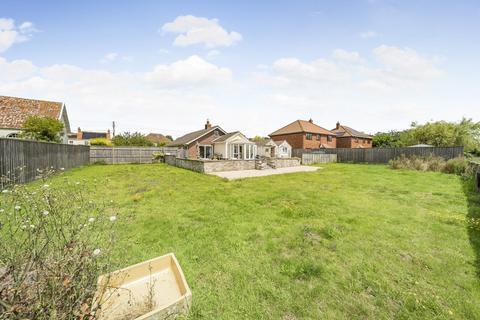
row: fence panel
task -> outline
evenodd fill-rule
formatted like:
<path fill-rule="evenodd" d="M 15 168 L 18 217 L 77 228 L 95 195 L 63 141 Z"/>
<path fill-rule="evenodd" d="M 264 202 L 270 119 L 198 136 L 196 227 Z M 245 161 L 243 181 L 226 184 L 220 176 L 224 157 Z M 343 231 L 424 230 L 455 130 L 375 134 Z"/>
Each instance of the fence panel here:
<path fill-rule="evenodd" d="M 177 152 L 177 148 L 167 147 L 109 147 L 91 146 L 90 151 L 90 162 L 93 163 L 103 162 L 109 164 L 144 163 L 152 163 L 154 153 L 174 154 Z"/>
<path fill-rule="evenodd" d="M 337 160 L 337 155 L 335 154 L 325 154 L 306 153 L 302 154 L 302 164 L 312 164 L 323 163 L 336 162 Z"/>
<path fill-rule="evenodd" d="M 338 162 L 371 163 L 387 163 L 391 160 L 404 155 L 408 157 L 413 156 L 420 156 L 425 157 L 431 155 L 441 157 L 446 159 L 450 159 L 463 156 L 464 151 L 463 147 L 407 147 L 403 148 L 377 148 L 365 149 L 359 148 L 355 149 L 345 148 L 319 149 L 293 149 L 293 156 L 301 158 L 303 154 L 336 154 Z"/>
<path fill-rule="evenodd" d="M 35 180 L 38 176 L 38 170 L 43 170 L 48 168 L 52 168 L 58 170 L 62 168 L 66 170 L 89 163 L 89 147 L 87 146 L 60 144 L 25 140 L 0 138 L 0 186 L 3 186 L 10 182 L 23 183 L 29 182 Z"/>

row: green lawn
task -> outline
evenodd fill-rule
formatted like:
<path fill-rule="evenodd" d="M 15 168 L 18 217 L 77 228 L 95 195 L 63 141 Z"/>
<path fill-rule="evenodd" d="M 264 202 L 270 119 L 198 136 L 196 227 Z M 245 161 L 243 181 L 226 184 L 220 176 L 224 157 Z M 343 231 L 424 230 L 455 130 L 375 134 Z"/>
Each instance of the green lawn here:
<path fill-rule="evenodd" d="M 98 199 L 113 200 L 120 209 L 120 240 L 116 257 L 121 267 L 173 251 L 178 258 L 193 292 L 192 319 L 422 319 L 480 319 L 480 294 L 479 269 L 480 237 L 478 228 L 469 228 L 469 220 L 480 215 L 477 196 L 468 195 L 466 184 L 457 176 L 431 172 L 397 171 L 378 165 L 331 164 L 316 172 L 281 175 L 228 182 L 218 178 L 160 164 L 141 165 L 91 166 L 70 171 L 65 175 L 88 185 L 96 178 Z"/>

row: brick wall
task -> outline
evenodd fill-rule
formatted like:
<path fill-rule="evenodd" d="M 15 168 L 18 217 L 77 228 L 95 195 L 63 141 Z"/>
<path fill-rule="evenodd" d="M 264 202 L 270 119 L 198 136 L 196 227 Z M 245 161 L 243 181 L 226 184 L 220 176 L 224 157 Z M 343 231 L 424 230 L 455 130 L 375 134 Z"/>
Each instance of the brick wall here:
<path fill-rule="evenodd" d="M 358 147 L 367 148 L 372 148 L 372 140 L 370 139 L 361 138 L 349 137 L 345 137 L 343 138 L 337 138 L 337 148 L 360 148 Z"/>
<path fill-rule="evenodd" d="M 318 139 L 317 134 L 312 134 L 312 139 L 308 140 L 305 133 L 296 133 L 292 134 L 271 136 L 274 141 L 281 141 L 286 140 L 292 147 L 292 149 L 318 149 L 322 145 L 332 148 L 336 148 L 336 137 L 332 135 L 332 141 L 328 141 L 327 135 L 320 135 L 320 139 Z"/>

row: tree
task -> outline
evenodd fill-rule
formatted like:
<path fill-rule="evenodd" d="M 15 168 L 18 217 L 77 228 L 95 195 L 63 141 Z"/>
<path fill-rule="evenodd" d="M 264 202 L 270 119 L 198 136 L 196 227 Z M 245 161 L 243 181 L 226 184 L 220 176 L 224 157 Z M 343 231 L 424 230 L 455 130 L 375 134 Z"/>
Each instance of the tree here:
<path fill-rule="evenodd" d="M 380 132 L 376 133 L 373 137 L 373 147 L 383 148 L 394 147 L 400 147 L 404 146 L 404 144 L 401 139 L 403 132 L 395 131 L 393 130 L 389 132 Z"/>
<path fill-rule="evenodd" d="M 170 135 L 166 135 L 165 137 L 171 141 L 173 141 L 174 140 L 172 136 Z"/>
<path fill-rule="evenodd" d="M 116 146 L 154 146 L 154 144 L 148 140 L 146 139 L 145 135 L 142 134 L 138 132 L 133 133 L 127 132 L 124 133 L 119 135 L 117 135 L 112 139 L 112 143 Z"/>
<path fill-rule="evenodd" d="M 253 142 L 259 142 L 264 140 L 268 138 L 266 138 L 262 137 L 258 135 L 257 135 L 251 139 Z"/>
<path fill-rule="evenodd" d="M 57 143 L 61 142 L 62 135 L 64 127 L 63 123 L 57 119 L 51 118 L 42 117 L 34 116 L 29 116 L 26 120 L 23 126 L 23 131 L 20 136 L 26 139 L 30 139 L 42 141 L 57 142 Z"/>

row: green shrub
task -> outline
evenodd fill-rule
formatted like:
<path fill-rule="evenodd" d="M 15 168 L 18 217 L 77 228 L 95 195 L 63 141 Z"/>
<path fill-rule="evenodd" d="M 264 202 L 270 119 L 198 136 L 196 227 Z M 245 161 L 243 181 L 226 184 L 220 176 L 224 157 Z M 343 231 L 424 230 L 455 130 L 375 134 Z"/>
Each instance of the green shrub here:
<path fill-rule="evenodd" d="M 110 254 L 112 249 L 116 214 L 111 211 L 106 215 L 106 209 L 102 204 L 89 200 L 91 194 L 82 187 L 80 181 L 70 181 L 66 179 L 60 183 L 46 182 L 38 186 L 15 185 L 0 192 L 0 319 L 35 319 L 40 320 L 63 319 L 94 319 L 96 311 L 101 307 L 99 303 L 102 293 L 97 293 L 97 284 L 98 276 L 111 270 Z"/>
<path fill-rule="evenodd" d="M 389 161 L 389 166 L 393 169 L 406 169 L 422 171 L 428 171 L 441 172 L 460 175 L 470 175 L 470 170 L 469 161 L 465 158 L 457 158 L 451 159 L 447 161 L 440 157 L 431 156 L 425 157 L 421 157 L 415 156 L 407 157 L 403 155 L 398 158 Z"/>
<path fill-rule="evenodd" d="M 468 160 L 464 158 L 455 158 L 447 161 L 444 170 L 444 172 L 449 173 L 460 175 L 462 175 L 466 174 L 469 166 L 468 164 Z"/>
<path fill-rule="evenodd" d="M 89 140 L 90 145 L 95 146 L 113 146 L 112 142 L 108 139 L 104 138 L 94 138 Z"/>

